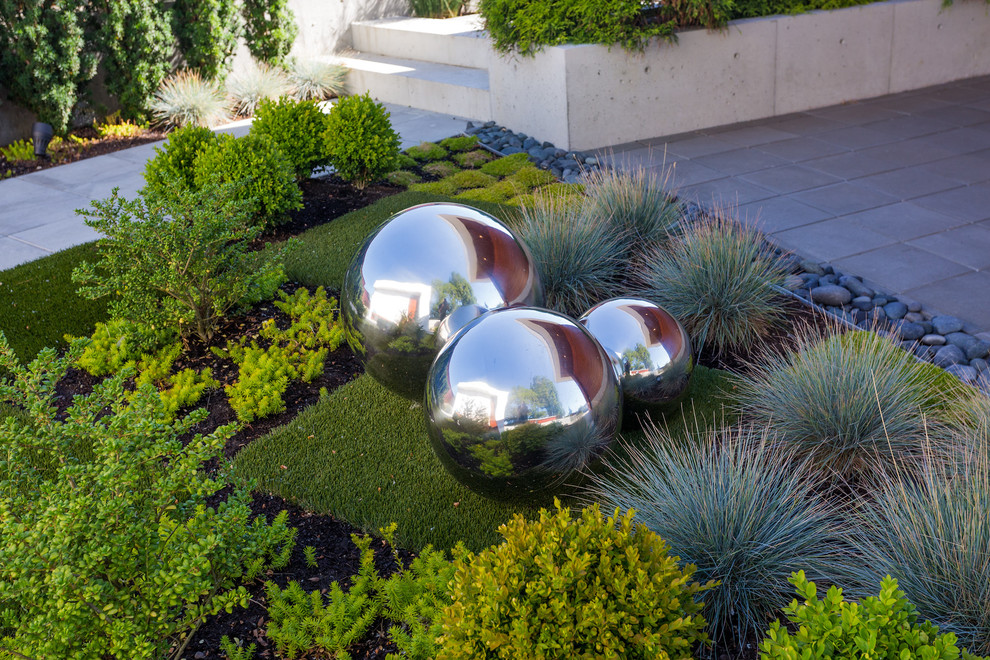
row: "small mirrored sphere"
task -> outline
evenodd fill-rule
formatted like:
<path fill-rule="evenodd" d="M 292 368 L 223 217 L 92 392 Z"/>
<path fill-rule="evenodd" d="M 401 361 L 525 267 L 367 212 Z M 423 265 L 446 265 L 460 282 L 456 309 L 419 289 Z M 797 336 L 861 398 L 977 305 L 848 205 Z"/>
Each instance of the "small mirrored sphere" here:
<path fill-rule="evenodd" d="M 646 300 L 635 298 L 615 298 L 598 304 L 583 315 L 580 321 L 607 351 L 620 381 L 627 408 L 631 404 L 666 404 L 674 402 L 687 391 L 694 364 L 690 338 L 681 324 L 663 308 Z"/>
<path fill-rule="evenodd" d="M 501 500 L 524 499 L 577 484 L 585 472 L 594 471 L 621 425 L 621 390 L 607 353 L 582 325 L 558 312 L 528 307 L 516 307 L 489 312 L 465 326 L 439 353 L 430 370 L 426 391 L 427 425 L 434 450 L 445 467 L 457 480 L 476 492 Z"/>
<path fill-rule="evenodd" d="M 346 273 L 341 300 L 342 317 L 349 341 L 364 361 L 367 372 L 386 387 L 413 400 L 422 401 L 428 370 L 441 345 L 450 339 L 463 325 L 486 311 L 514 305 L 541 305 L 544 293 L 527 247 L 499 220 L 476 209 L 458 204 L 432 203 L 411 207 L 394 215 L 366 240 Z"/>

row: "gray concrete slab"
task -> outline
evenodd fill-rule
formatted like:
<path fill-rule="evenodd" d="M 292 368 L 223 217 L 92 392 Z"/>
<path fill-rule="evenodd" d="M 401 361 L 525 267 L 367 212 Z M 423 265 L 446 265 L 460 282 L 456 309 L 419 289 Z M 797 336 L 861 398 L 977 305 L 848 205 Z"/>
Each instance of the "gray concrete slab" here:
<path fill-rule="evenodd" d="M 900 202 L 845 216 L 852 221 L 897 241 L 906 241 L 950 230 L 965 224 L 962 220 L 917 205 L 911 202 Z"/>
<path fill-rule="evenodd" d="M 814 169 L 794 164 L 779 166 L 745 174 L 739 178 L 780 194 L 792 193 L 842 182 L 839 178 Z"/>
<path fill-rule="evenodd" d="M 970 267 L 975 270 L 990 270 L 990 229 L 977 224 L 957 227 L 909 241 L 908 245 L 922 249 L 942 257 Z"/>
<path fill-rule="evenodd" d="M 986 292 L 990 290 L 990 271 L 971 271 L 904 290 L 905 294 L 915 299 L 928 303 L 933 309 L 967 320 L 981 328 L 990 328 L 990 305 L 986 305 Z"/>
<path fill-rule="evenodd" d="M 46 256 L 52 252 L 22 242 L 5 236 L 0 236 L 0 271 Z"/>
<path fill-rule="evenodd" d="M 847 217 L 827 218 L 815 223 L 784 231 L 773 233 L 774 240 L 794 251 L 822 261 L 833 261 L 893 244 L 894 240 L 860 224 Z"/>
<path fill-rule="evenodd" d="M 886 290 L 898 293 L 904 293 L 915 290 L 929 283 L 972 272 L 970 268 L 959 263 L 903 243 L 896 243 L 847 257 L 836 259 L 833 264 L 848 273 L 855 273 Z M 932 309 L 945 313 L 949 312 L 935 299 L 916 298 Z M 969 318 L 966 314 L 961 318 Z"/>

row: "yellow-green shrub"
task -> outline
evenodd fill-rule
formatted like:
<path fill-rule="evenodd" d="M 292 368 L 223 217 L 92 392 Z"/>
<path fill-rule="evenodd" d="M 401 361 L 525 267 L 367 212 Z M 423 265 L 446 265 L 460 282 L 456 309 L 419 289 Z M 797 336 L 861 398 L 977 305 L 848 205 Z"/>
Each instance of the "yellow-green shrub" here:
<path fill-rule="evenodd" d="M 443 610 L 439 660 L 460 660 L 466 658 L 530 658 L 534 660 L 554 658 L 691 658 L 695 644 L 708 640 L 696 595 L 711 586 L 690 582 L 695 567 L 678 568 L 678 558 L 669 556 L 665 541 L 642 526 L 633 524 L 633 511 L 604 518 L 596 505 L 585 509 L 577 520 L 556 501 L 556 512 L 541 510 L 539 520 L 526 521 L 520 514 L 498 529 L 506 541 L 475 555 L 462 549 L 455 561 L 455 574 L 451 584 L 452 604 Z"/>

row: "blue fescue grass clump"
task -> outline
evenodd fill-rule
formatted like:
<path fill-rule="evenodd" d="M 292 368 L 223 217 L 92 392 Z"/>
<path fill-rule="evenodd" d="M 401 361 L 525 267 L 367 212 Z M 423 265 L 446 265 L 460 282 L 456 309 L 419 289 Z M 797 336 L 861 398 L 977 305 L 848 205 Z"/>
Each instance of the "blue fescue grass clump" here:
<path fill-rule="evenodd" d="M 637 276 L 640 281 L 643 295 L 661 305 L 684 325 L 698 350 L 720 353 L 745 349 L 757 345 L 768 332 L 784 320 L 783 299 L 772 286 L 783 284 L 784 276 L 779 260 L 764 250 L 762 235 L 738 224 L 721 209 L 708 218 L 688 225 L 665 245 L 649 249 L 639 264 Z"/>
<path fill-rule="evenodd" d="M 702 582 L 716 580 L 721 583 L 705 595 L 704 615 L 710 624 L 710 633 L 716 644 L 739 647 L 753 635 L 762 632 L 789 598 L 791 573 L 801 569 L 831 583 L 846 572 L 843 537 L 844 526 L 836 517 L 839 503 L 819 497 L 800 462 L 796 462 L 792 453 L 778 448 L 768 427 L 721 427 L 717 424 L 685 428 L 677 434 L 662 426 L 647 427 L 643 444 L 625 447 L 626 454 L 610 457 L 607 469 L 593 479 L 587 493 L 588 500 L 600 502 L 604 508 L 636 509 L 638 520 L 663 538 L 683 563 L 697 565 L 696 579 Z"/>
<path fill-rule="evenodd" d="M 846 335 L 823 335 L 818 331 L 804 329 L 796 333 L 794 348 L 782 353 L 765 351 L 757 355 L 750 370 L 740 381 L 739 391 L 740 409 L 760 423 L 773 424 L 783 441 L 815 464 L 821 473 L 852 479 L 880 465 L 888 466 L 917 456 L 930 425 L 937 423 L 945 406 L 959 398 L 962 386 L 935 367 L 921 363 L 891 340 L 873 332 L 857 332 Z"/>
<path fill-rule="evenodd" d="M 627 233 L 630 241 L 626 252 L 631 254 L 652 244 L 665 242 L 669 234 L 678 224 L 681 218 L 681 209 L 670 187 L 670 170 L 657 171 L 641 167 L 625 171 L 610 168 L 598 170 L 590 175 L 584 187 L 591 213 L 607 218 L 619 229 Z"/>
<path fill-rule="evenodd" d="M 621 252 L 625 237 L 603 218 L 589 214 L 580 202 L 574 202 L 561 194 L 534 194 L 534 204 L 522 207 L 520 220 L 516 228 L 519 235 L 530 249 L 546 294 L 546 306 L 577 318 L 595 304 L 618 294 L 626 263 Z"/>

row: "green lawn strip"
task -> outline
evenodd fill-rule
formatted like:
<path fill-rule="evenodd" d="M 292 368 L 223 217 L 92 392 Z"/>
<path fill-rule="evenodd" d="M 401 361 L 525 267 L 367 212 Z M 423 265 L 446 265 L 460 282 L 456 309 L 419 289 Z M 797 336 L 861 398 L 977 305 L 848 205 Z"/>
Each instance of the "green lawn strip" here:
<path fill-rule="evenodd" d="M 447 549 L 461 540 L 475 551 L 497 542 L 496 528 L 517 512 L 533 517 L 540 506 L 550 505 L 548 498 L 528 505 L 498 503 L 473 494 L 448 475 L 433 452 L 427 434 L 422 406 L 392 394 L 366 374 L 310 407 L 292 421 L 249 445 L 234 458 L 238 473 L 257 480 L 259 488 L 295 502 L 312 511 L 334 515 L 370 532 L 396 521 L 400 545 L 417 551 L 427 544 Z M 710 420 L 719 415 L 730 386 L 727 373 L 699 367 L 683 407 L 693 419 Z M 625 432 L 615 451 L 621 452 L 623 443 L 640 443 L 643 433 L 634 430 Z M 684 424 L 681 413 L 670 411 L 664 417 L 672 425 Z"/>
<path fill-rule="evenodd" d="M 97 322 L 108 319 L 107 302 L 87 300 L 76 294 L 76 286 L 71 280 L 71 272 L 82 260 L 94 261 L 98 259 L 97 242 L 89 242 L 0 272 L 0 329 L 21 361 L 31 360 L 44 347 L 65 347 L 64 334 L 82 336 L 91 334 Z"/>
<path fill-rule="evenodd" d="M 452 202 L 456 200 L 434 194 L 408 191 L 384 198 L 369 206 L 349 213 L 329 223 L 309 230 L 298 236 L 299 243 L 297 247 L 290 250 L 286 257 L 286 272 L 290 280 L 309 286 L 323 286 L 338 290 L 342 287 L 344 275 L 352 259 L 368 236 L 382 223 L 396 213 L 414 205 L 431 202 Z M 502 206 L 477 202 L 470 205 L 504 220 L 508 211 Z"/>

